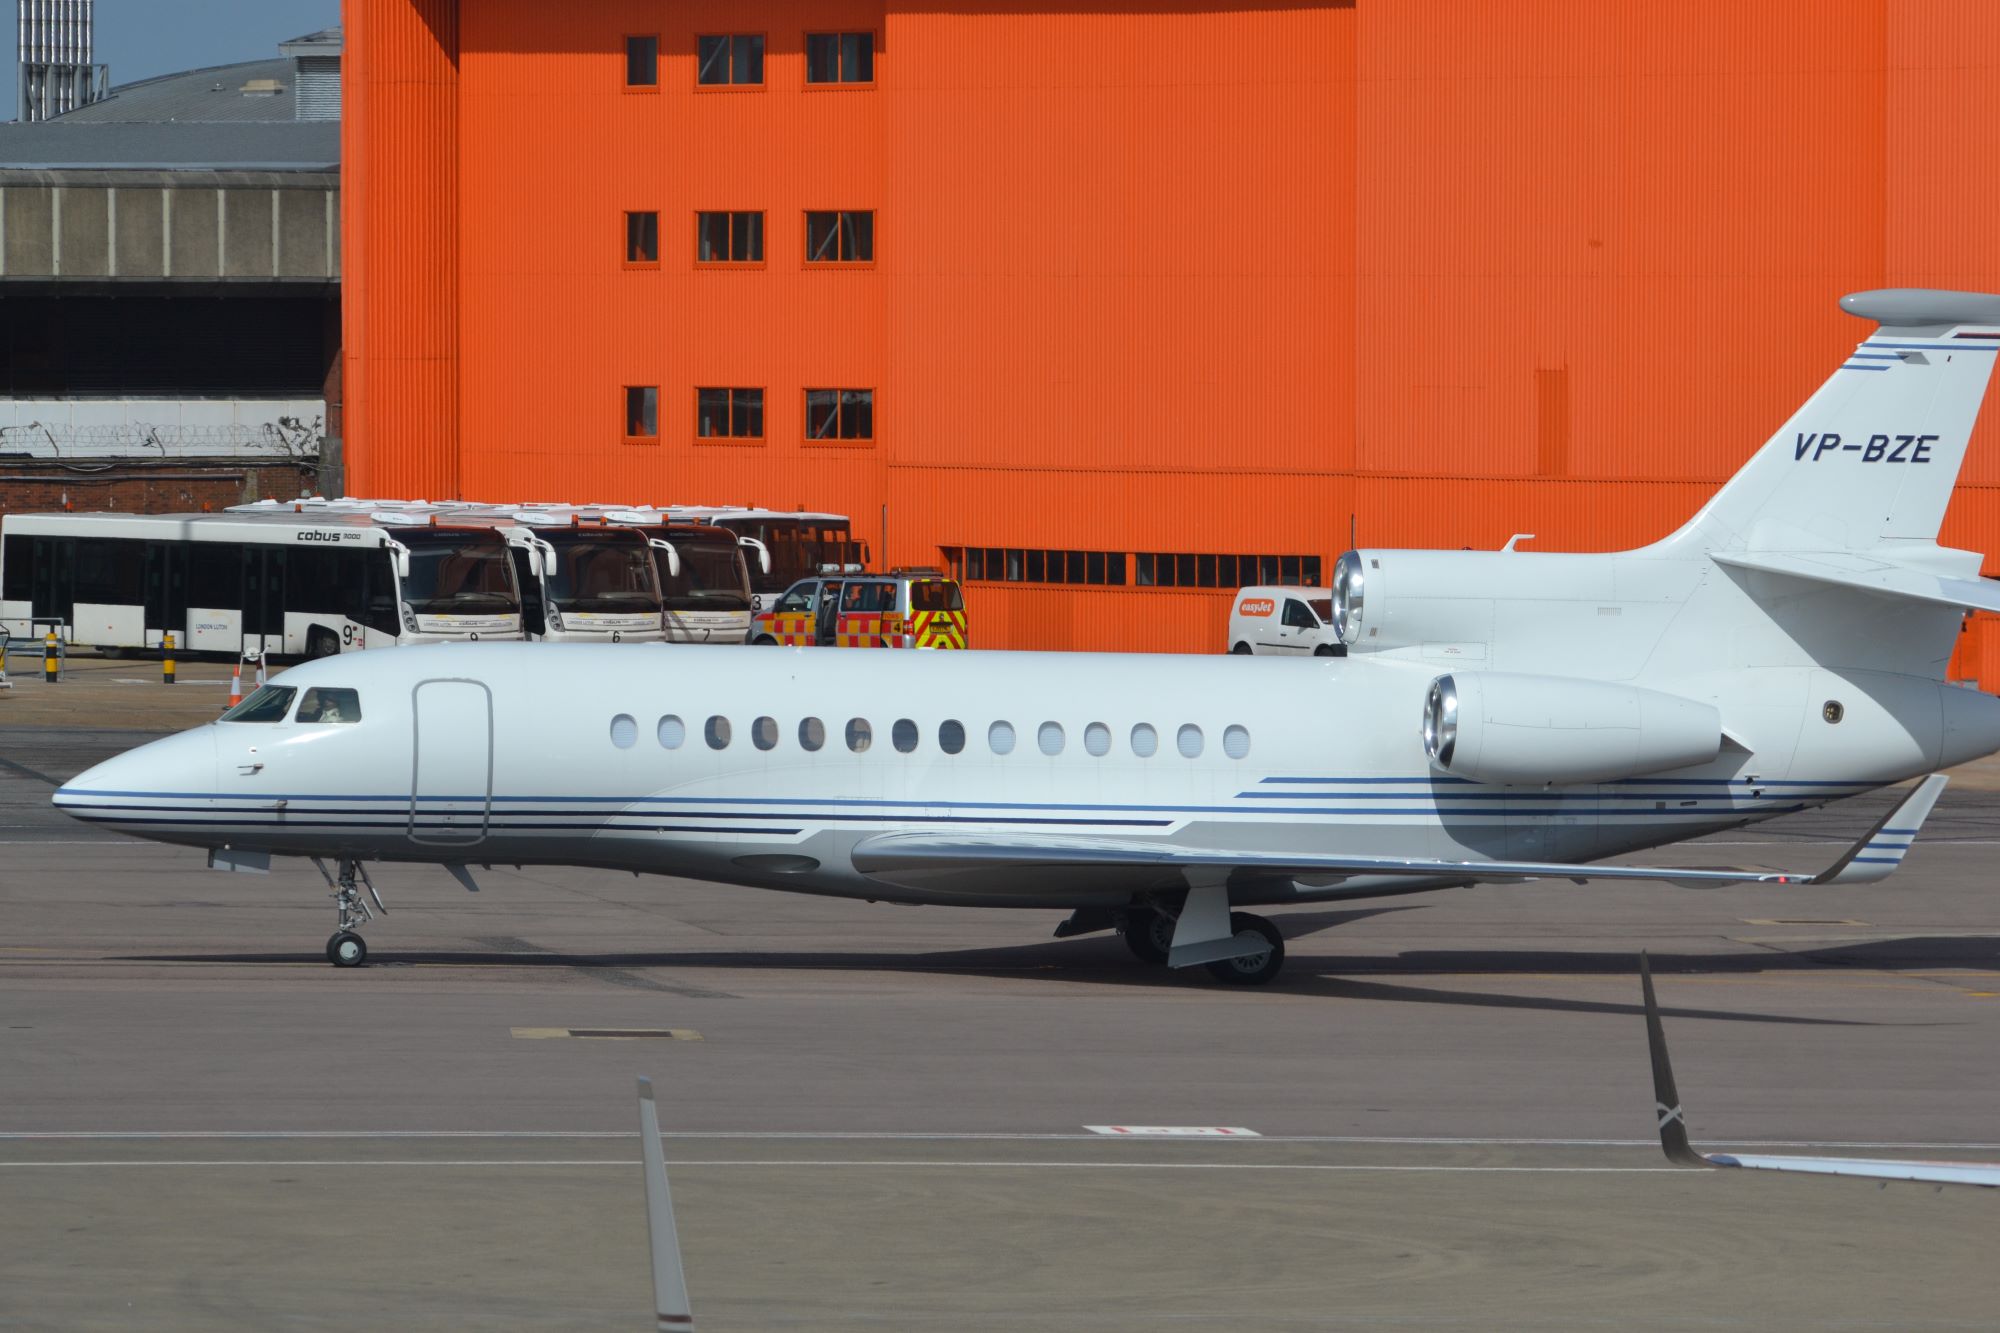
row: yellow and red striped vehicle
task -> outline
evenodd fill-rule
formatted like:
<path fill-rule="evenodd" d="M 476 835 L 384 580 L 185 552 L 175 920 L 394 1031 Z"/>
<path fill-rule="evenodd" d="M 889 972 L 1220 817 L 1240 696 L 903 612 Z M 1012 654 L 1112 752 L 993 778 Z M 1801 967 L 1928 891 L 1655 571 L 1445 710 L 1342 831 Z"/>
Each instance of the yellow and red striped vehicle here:
<path fill-rule="evenodd" d="M 801 579 L 754 620 L 750 641 L 757 645 L 961 649 L 968 645 L 967 617 L 962 590 L 955 580 L 935 569 L 900 569 L 889 574 Z"/>

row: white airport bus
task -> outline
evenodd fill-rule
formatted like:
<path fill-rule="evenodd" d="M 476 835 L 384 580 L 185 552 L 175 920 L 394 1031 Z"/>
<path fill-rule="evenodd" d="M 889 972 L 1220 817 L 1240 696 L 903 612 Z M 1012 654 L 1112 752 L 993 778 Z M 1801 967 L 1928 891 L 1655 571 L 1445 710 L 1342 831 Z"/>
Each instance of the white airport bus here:
<path fill-rule="evenodd" d="M 663 639 L 662 578 L 670 569 L 656 569 L 653 545 L 635 528 L 603 522 L 585 522 L 568 508 L 538 507 L 533 509 L 478 511 L 475 521 L 495 523 L 507 541 L 523 596 L 524 628 L 529 640 L 556 642 L 651 642 Z"/>
<path fill-rule="evenodd" d="M 869 555 L 865 544 L 854 540 L 847 515 L 801 511 L 791 512 L 728 506 L 673 506 L 663 509 L 670 522 L 710 523 L 756 542 L 767 558 L 751 570 L 752 612 L 761 611 L 801 578 L 825 574 L 860 573 L 865 569 Z"/>
<path fill-rule="evenodd" d="M 590 548 L 650 549 L 656 611 L 652 638 L 695 643 L 744 643 L 750 628 L 751 580 L 769 566 L 771 555 L 761 542 L 713 524 L 680 519 L 670 510 L 602 506 L 528 505 L 502 512 L 509 520 L 534 528 L 534 535 L 578 550 Z M 551 619 L 573 625 L 578 617 L 564 610 Z M 536 614 L 530 605 L 528 621 L 532 632 Z M 517 572 L 524 560 L 517 550 Z M 636 570 L 629 581 L 636 586 Z"/>
<path fill-rule="evenodd" d="M 171 515 L 17 514 L 0 517 L 0 629 L 27 638 L 55 626 L 72 647 L 157 648 L 170 630 L 183 651 L 327 657 L 342 650 L 408 644 L 522 637 L 521 600 L 504 539 L 495 528 L 438 521 L 436 514 L 343 512 L 324 508 L 311 513 L 271 512 Z"/>

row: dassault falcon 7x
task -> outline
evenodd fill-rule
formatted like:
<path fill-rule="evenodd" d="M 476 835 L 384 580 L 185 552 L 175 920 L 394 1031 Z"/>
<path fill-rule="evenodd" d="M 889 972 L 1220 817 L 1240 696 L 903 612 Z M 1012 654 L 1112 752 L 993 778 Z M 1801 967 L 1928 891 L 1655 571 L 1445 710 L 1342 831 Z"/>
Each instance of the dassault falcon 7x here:
<path fill-rule="evenodd" d="M 470 889 L 479 864 L 576 865 L 873 900 L 1068 910 L 1058 936 L 1117 929 L 1140 959 L 1254 984 L 1275 976 L 1285 953 L 1278 928 L 1243 908 L 1547 878 L 1842 884 L 1884 878 L 1903 858 L 1943 779 L 1921 782 L 1895 811 L 1820 876 L 1589 863 L 1844 798 L 2000 750 L 2000 700 L 1942 679 L 1966 608 L 2000 609 L 2000 586 L 1980 579 L 1981 556 L 1935 542 L 2000 345 L 2000 296 L 1889 289 L 1844 297 L 1844 309 L 1878 325 L 1766 445 L 1676 533 L 1622 554 L 1357 549 L 1336 563 L 1336 614 L 1348 655 L 1306 658 L 477 644 L 340 655 L 288 670 L 216 723 L 143 746 L 81 774 L 52 797 L 69 815 L 147 838 L 205 848 L 218 868 L 265 869 L 272 854 L 317 858 L 336 899 L 335 964 L 363 962 L 369 861 L 440 862 Z"/>

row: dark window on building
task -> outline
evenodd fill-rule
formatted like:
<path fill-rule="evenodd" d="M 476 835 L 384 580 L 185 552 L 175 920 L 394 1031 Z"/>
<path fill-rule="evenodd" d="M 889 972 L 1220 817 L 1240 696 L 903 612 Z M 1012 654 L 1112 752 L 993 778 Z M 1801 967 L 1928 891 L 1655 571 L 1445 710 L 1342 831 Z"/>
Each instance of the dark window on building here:
<path fill-rule="evenodd" d="M 865 210 L 843 211 L 815 211 L 807 213 L 807 263 L 873 262 L 873 212 Z"/>
<path fill-rule="evenodd" d="M 654 211 L 630 211 L 625 213 L 625 263 L 630 264 L 656 264 L 659 258 L 658 241 L 658 213 Z"/>
<path fill-rule="evenodd" d="M 1213 588 L 1233 588 L 1258 584 L 1290 586 L 1319 586 L 1322 565 L 1320 556 L 1273 556 L 1139 553 L 1134 560 L 1135 584 L 1142 586 Z"/>
<path fill-rule="evenodd" d="M 764 81 L 765 37 L 760 34 L 704 35 L 698 38 L 698 83 L 702 85 L 761 85 Z"/>
<path fill-rule="evenodd" d="M 1123 586 L 1126 582 L 1126 552 L 1048 550 L 1028 548 L 967 548 L 945 548 L 954 576 L 962 580 L 998 582 L 1042 582 L 1078 585 Z"/>
<path fill-rule="evenodd" d="M 625 41 L 626 65 L 625 83 L 629 87 L 656 87 L 658 82 L 658 37 L 654 35 L 641 36 L 626 36 Z"/>
<path fill-rule="evenodd" d="M 873 440 L 873 391 L 862 389 L 807 389 L 806 397 L 807 437 L 813 439 Z"/>
<path fill-rule="evenodd" d="M 760 262 L 764 261 L 764 213 L 756 211 L 706 211 L 697 214 L 697 260 L 703 263 Z"/>
<path fill-rule="evenodd" d="M 807 34 L 807 83 L 812 84 L 849 83 L 870 83 L 874 82 L 873 61 L 874 34 L 870 32 Z"/>
<path fill-rule="evenodd" d="M 626 386 L 624 390 L 625 405 L 624 422 L 624 435 L 629 438 L 652 438 L 658 435 L 658 388 L 654 386 Z"/>
<path fill-rule="evenodd" d="M 701 388 L 697 390 L 698 404 L 697 435 L 703 438 L 762 438 L 764 434 L 764 390 L 760 388 Z"/>

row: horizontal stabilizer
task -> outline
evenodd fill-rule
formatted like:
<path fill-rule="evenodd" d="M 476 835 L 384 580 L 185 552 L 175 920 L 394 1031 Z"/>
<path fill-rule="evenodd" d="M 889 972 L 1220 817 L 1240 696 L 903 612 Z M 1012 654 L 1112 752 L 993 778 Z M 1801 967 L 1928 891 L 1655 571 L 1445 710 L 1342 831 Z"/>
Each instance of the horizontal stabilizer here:
<path fill-rule="evenodd" d="M 1821 1157 L 1753 1154 L 1701 1153 L 1690 1145 L 1683 1108 L 1673 1074 L 1647 956 L 1641 952 L 1640 969 L 1653 1079 L 1657 1125 L 1664 1154 L 1676 1165 L 1697 1167 L 1738 1168 L 2000 1188 L 2000 1163 Z"/>
<path fill-rule="evenodd" d="M 1755 553 L 1714 553 L 1715 562 L 1731 567 L 1785 576 L 1877 595 L 1960 608 L 2000 612 L 2000 581 L 1946 576 L 1860 553 L 1822 552 L 1803 554 Z"/>

